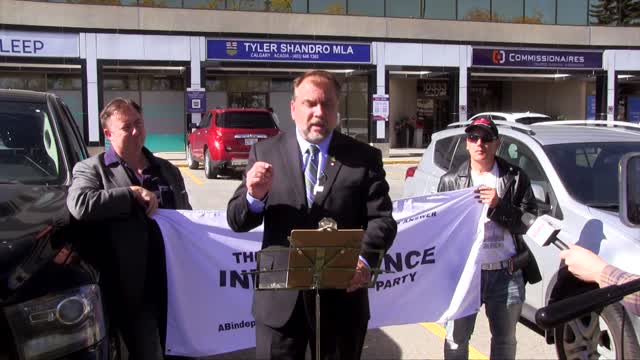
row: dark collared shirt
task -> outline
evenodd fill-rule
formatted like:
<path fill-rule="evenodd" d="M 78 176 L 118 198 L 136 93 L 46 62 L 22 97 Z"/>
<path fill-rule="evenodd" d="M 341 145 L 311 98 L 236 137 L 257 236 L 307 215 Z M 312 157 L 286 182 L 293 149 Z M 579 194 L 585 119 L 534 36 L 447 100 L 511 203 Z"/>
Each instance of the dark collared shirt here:
<path fill-rule="evenodd" d="M 134 169 L 128 166 L 126 162 L 118 156 L 111 146 L 105 153 L 105 165 L 109 166 L 115 163 L 119 163 L 125 170 L 132 184 L 142 187 L 154 193 L 158 199 L 159 204 L 159 208 L 168 209 L 175 209 L 176 207 L 173 189 L 172 189 L 167 180 L 163 178 L 160 166 L 155 162 L 155 158 L 148 149 L 144 148 L 142 150 L 149 163 L 149 164 L 142 172 L 142 178 L 138 177 Z"/>

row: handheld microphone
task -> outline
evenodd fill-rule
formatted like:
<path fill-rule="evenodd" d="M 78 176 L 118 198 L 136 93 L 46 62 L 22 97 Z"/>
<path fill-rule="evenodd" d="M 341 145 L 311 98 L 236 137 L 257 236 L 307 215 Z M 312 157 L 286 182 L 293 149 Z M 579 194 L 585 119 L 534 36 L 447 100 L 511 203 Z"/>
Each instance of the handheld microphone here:
<path fill-rule="evenodd" d="M 526 235 L 530 237 L 536 244 L 542 247 L 552 244 L 562 251 L 569 248 L 564 242 L 557 238 L 557 234 L 559 233 L 560 229 L 554 226 L 550 216 L 544 215 L 537 217 L 534 215 L 526 212 L 522 215 L 521 219 L 528 228 Z"/>
<path fill-rule="evenodd" d="M 536 324 L 545 329 L 550 329 L 580 316 L 597 310 L 615 302 L 619 301 L 625 296 L 640 290 L 640 278 L 620 285 L 613 285 L 606 287 L 589 291 L 573 297 L 567 298 L 551 304 L 536 311 L 535 318 Z"/>

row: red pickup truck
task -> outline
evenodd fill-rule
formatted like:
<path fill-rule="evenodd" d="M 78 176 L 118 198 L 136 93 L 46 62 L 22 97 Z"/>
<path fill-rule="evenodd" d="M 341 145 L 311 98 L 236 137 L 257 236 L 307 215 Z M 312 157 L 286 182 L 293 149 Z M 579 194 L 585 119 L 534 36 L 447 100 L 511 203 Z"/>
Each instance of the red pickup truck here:
<path fill-rule="evenodd" d="M 250 147 L 258 141 L 277 135 L 279 131 L 271 111 L 263 109 L 226 108 L 224 109 L 212 109 L 207 112 L 199 124 L 193 128 L 188 137 L 187 150 L 187 162 L 190 169 L 197 169 L 200 161 L 204 163 L 205 176 L 210 179 L 214 179 L 222 172 L 236 172 L 244 170 L 247 164 Z"/>

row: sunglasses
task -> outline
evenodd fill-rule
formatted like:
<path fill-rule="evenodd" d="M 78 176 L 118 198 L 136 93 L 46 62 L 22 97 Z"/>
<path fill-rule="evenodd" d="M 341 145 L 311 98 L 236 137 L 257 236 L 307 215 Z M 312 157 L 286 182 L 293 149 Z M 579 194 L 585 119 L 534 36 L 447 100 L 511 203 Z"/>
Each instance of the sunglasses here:
<path fill-rule="evenodd" d="M 483 143 L 487 143 L 495 141 L 498 138 L 492 135 L 488 134 L 486 134 L 481 136 L 476 134 L 466 134 L 466 139 L 471 142 L 475 143 L 480 139 L 481 139 Z"/>

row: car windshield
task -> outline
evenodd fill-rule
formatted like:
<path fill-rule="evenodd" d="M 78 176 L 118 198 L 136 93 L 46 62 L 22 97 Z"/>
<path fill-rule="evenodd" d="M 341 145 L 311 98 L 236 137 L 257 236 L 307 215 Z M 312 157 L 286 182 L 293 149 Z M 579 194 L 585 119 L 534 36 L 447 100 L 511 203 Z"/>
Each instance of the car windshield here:
<path fill-rule="evenodd" d="M 270 113 L 264 112 L 250 112 L 248 111 L 244 112 L 238 111 L 236 112 L 225 112 L 218 117 L 217 126 L 225 128 L 242 128 L 246 129 L 267 128 L 276 128 L 276 125 Z"/>
<path fill-rule="evenodd" d="M 36 103 L 0 101 L 0 183 L 47 184 L 61 184 L 65 181 L 66 172 L 61 169 L 64 165 L 60 157 L 60 149 L 53 125 L 51 120 L 51 116 L 45 104 Z"/>
<path fill-rule="evenodd" d="M 550 121 L 551 121 L 551 118 L 547 117 L 523 117 L 517 119 L 516 122 L 523 124 L 529 125 L 541 122 Z"/>
<path fill-rule="evenodd" d="M 607 210 L 618 211 L 619 202 L 618 187 L 618 165 L 621 158 L 626 153 L 640 151 L 640 142 L 595 142 L 593 143 L 570 143 L 550 145 L 545 146 L 545 151 L 569 194 L 578 201 L 586 205 Z"/>

